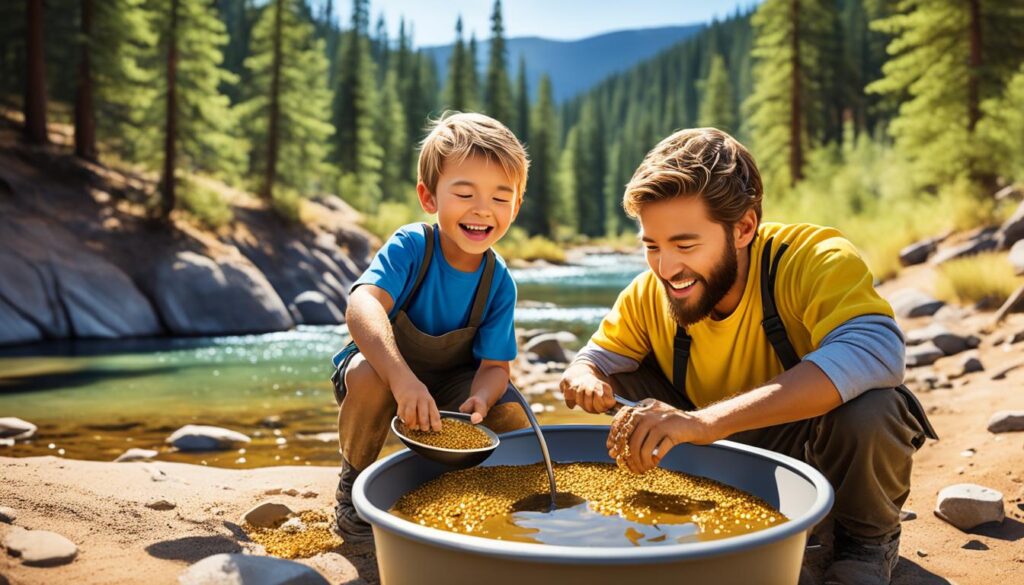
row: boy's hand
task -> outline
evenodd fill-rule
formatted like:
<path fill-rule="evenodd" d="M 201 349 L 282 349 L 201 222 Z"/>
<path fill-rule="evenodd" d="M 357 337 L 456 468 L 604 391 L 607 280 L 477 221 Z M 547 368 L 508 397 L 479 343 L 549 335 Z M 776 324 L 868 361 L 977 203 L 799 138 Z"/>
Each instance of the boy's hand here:
<path fill-rule="evenodd" d="M 435 402 L 424 384 L 415 378 L 411 381 L 397 384 L 392 387 L 392 392 L 397 403 L 397 415 L 410 430 L 432 430 L 436 432 L 442 430 L 441 419 Z"/>
<path fill-rule="evenodd" d="M 478 396 L 471 396 L 459 406 L 459 411 L 463 413 L 471 414 L 470 422 L 473 424 L 478 424 L 482 422 L 488 413 L 489 408 L 484 399 Z"/>
<path fill-rule="evenodd" d="M 611 386 L 605 381 L 596 376 L 590 366 L 585 364 L 575 364 L 566 369 L 560 383 L 560 389 L 564 396 L 566 406 L 571 409 L 578 405 L 584 410 L 591 413 L 600 414 L 608 411 L 616 404 Z"/>

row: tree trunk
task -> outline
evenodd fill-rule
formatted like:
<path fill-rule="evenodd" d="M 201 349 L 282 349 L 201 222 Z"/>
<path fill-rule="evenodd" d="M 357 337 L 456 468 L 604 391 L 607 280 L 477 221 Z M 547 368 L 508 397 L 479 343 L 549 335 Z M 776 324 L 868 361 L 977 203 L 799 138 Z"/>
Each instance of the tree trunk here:
<path fill-rule="evenodd" d="M 976 125 L 980 118 L 979 93 L 979 80 L 982 63 L 982 38 L 980 8 L 980 0 L 969 0 L 969 56 L 967 110 L 968 108 L 968 132 L 973 134 Z"/>
<path fill-rule="evenodd" d="M 791 45 L 791 96 L 790 119 L 790 150 L 789 154 L 790 180 L 791 185 L 794 185 L 803 178 L 803 161 L 802 126 L 801 122 L 802 114 L 801 83 L 800 44 L 800 23 L 799 19 L 800 7 L 800 0 L 790 0 L 790 14 L 792 30 Z"/>
<path fill-rule="evenodd" d="M 273 199 L 273 188 L 276 181 L 276 167 L 278 155 L 280 104 L 280 78 L 282 63 L 282 27 L 284 0 L 276 0 L 274 28 L 271 91 L 269 109 L 270 121 L 269 119 L 267 157 L 262 197 L 269 201 Z"/>
<path fill-rule="evenodd" d="M 46 113 L 47 107 L 46 81 L 43 30 L 44 26 L 43 9 L 43 0 L 27 0 L 26 39 L 26 78 L 24 103 L 25 137 L 30 144 L 44 144 L 48 142 Z"/>
<path fill-rule="evenodd" d="M 177 53 L 177 33 L 179 0 L 171 0 L 171 14 L 168 35 L 167 70 L 166 76 L 167 90 L 165 124 L 164 166 L 161 184 L 161 192 L 162 196 L 160 214 L 163 218 L 169 218 L 171 212 L 176 205 L 175 181 L 177 133 L 176 85 Z"/>
<path fill-rule="evenodd" d="M 78 72 L 75 111 L 75 155 L 83 159 L 94 162 L 98 161 L 96 144 L 95 117 L 93 98 L 93 82 L 90 59 L 93 40 L 92 31 L 93 9 L 93 0 L 81 0 L 81 27 L 84 40 L 81 49 Z"/>

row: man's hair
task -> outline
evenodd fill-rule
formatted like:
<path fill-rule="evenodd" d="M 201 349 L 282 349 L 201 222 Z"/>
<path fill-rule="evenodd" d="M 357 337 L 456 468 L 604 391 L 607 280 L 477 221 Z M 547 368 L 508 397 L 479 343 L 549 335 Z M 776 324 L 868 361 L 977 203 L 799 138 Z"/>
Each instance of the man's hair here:
<path fill-rule="evenodd" d="M 518 197 L 522 198 L 526 188 L 529 162 L 525 149 L 513 133 L 501 122 L 484 114 L 472 113 L 446 112 L 439 118 L 428 124 L 428 133 L 422 142 L 418 163 L 418 181 L 424 183 L 430 192 L 434 194 L 444 163 L 459 165 L 467 158 L 474 155 L 481 156 L 491 162 L 499 164 L 512 181 Z"/>
<path fill-rule="evenodd" d="M 645 203 L 664 200 L 682 196 L 697 196 L 702 197 L 714 222 L 727 226 L 735 224 L 748 210 L 754 209 L 759 223 L 762 215 L 763 184 L 757 166 L 750 152 L 730 135 L 714 128 L 683 129 L 664 139 L 647 154 L 626 187 L 623 202 L 626 213 L 635 220 Z"/>

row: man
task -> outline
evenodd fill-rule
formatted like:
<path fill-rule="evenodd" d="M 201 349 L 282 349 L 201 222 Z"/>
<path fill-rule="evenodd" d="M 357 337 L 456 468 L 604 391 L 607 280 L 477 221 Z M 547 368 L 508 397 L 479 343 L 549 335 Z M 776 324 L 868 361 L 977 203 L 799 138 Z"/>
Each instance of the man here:
<path fill-rule="evenodd" d="M 643 402 L 636 408 L 623 410 L 614 418 L 608 440 L 609 452 L 639 474 L 655 466 L 674 445 L 686 442 L 702 444 L 725 438 L 769 449 L 806 461 L 823 472 L 835 489 L 835 555 L 824 577 L 827 584 L 887 584 L 898 558 L 901 506 L 909 495 L 912 455 L 933 432 L 915 398 L 901 385 L 904 369 L 904 342 L 890 306 L 874 291 L 871 274 L 853 246 L 834 229 L 804 224 L 761 223 L 762 181 L 752 156 L 739 142 L 721 131 L 706 128 L 679 131 L 661 142 L 646 157 L 626 187 L 623 204 L 628 215 L 638 220 L 650 270 L 639 275 L 622 293 L 594 336 L 565 372 L 561 384 L 567 406 L 598 413 L 613 408 L 615 394 Z"/>

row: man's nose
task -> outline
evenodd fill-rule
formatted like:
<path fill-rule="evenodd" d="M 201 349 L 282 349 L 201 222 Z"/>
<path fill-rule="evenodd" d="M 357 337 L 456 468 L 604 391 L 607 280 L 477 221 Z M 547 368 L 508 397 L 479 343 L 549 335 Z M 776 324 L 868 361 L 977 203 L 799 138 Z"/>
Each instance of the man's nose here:
<path fill-rule="evenodd" d="M 665 280 L 670 280 L 677 275 L 686 271 L 686 267 L 684 263 L 673 254 L 663 252 L 659 257 L 659 265 L 658 269 L 659 275 Z"/>

